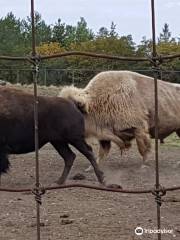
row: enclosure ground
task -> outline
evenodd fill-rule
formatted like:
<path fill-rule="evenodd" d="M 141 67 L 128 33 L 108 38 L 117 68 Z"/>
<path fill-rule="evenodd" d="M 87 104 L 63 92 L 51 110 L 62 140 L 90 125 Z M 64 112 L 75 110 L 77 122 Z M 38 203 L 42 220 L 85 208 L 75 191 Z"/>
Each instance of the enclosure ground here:
<path fill-rule="evenodd" d="M 116 240 L 157 239 L 156 234 L 144 234 L 141 236 L 136 236 L 134 231 L 137 226 L 148 229 L 156 229 L 156 205 L 154 201 L 154 197 L 150 194 L 136 195 L 107 192 L 103 192 L 92 190 L 75 188 L 71 189 L 49 191 L 43 196 L 41 210 L 41 235 L 43 240 L 63 240 L 67 239 L 72 240 L 84 239 L 91 240 Z M 21 193 L 10 193 L 0 192 L 0 228 L 1 240 L 36 240 L 36 206 L 33 194 Z M 148 167 L 142 168 L 140 157 L 134 144 L 133 148 L 125 155 L 121 156 L 119 150 L 114 146 L 109 155 L 108 159 L 101 166 L 109 183 L 120 183 L 125 188 L 152 188 L 155 180 L 154 167 L 154 155 L 153 151 L 149 156 L 148 161 Z M 26 188 L 33 187 L 35 182 L 35 166 L 34 153 L 31 154 L 11 156 L 11 171 L 2 177 L 2 186 L 12 188 Z M 160 147 L 160 182 L 164 186 L 180 185 L 180 179 L 179 175 L 180 169 L 180 148 L 172 146 L 165 145 Z M 162 228 L 173 230 L 173 234 L 163 234 L 162 240 L 180 239 L 180 202 L 174 202 L 180 199 L 180 191 L 168 193 L 164 198 L 169 201 L 162 204 L 161 212 Z M 43 185 L 53 185 L 59 176 L 63 166 L 63 161 L 61 158 L 49 144 L 40 150 L 40 180 Z M 75 183 L 77 181 L 70 179 L 77 173 L 84 173 L 87 179 L 79 181 L 80 183 L 98 184 L 93 171 L 85 174 L 84 169 L 88 167 L 89 163 L 81 154 L 77 153 L 77 158 L 67 182 Z M 93 144 L 95 151 L 97 150 L 97 144 Z"/>

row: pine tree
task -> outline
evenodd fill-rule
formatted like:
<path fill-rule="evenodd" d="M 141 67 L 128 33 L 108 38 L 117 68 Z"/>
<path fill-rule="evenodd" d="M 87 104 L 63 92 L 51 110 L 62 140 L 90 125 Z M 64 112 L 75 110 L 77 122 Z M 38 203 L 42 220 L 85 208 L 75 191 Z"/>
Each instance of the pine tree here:
<path fill-rule="evenodd" d="M 162 28 L 162 33 L 160 33 L 159 42 L 165 42 L 166 43 L 171 41 L 171 32 L 169 30 L 169 25 L 166 23 L 165 22 L 163 29 Z"/>

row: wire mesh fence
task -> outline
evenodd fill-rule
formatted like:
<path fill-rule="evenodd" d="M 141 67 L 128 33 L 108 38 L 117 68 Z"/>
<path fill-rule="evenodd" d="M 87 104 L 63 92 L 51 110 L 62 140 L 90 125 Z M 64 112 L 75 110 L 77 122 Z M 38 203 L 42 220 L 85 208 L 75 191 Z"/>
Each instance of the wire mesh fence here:
<path fill-rule="evenodd" d="M 40 68 L 39 73 L 38 81 L 38 85 L 51 86 L 49 85 L 59 86 L 68 85 L 72 84 L 79 87 L 83 87 L 87 85 L 87 84 L 96 74 L 101 72 L 103 71 L 107 71 L 107 69 L 68 69 Z M 14 84 L 20 84 L 25 85 L 32 84 L 32 69 L 28 68 L 30 69 L 0 69 L 0 80 Z M 172 71 L 174 70 L 161 70 L 162 76 L 162 80 L 174 83 L 180 83 L 180 70 Z M 153 77 L 153 70 L 151 69 L 133 69 L 133 71 Z M 113 69 L 108 70 L 113 72 Z"/>
<path fill-rule="evenodd" d="M 162 197 L 165 195 L 166 191 L 179 190 L 180 187 L 173 187 L 168 189 L 160 185 L 159 176 L 159 169 L 158 146 L 158 84 L 157 79 L 160 75 L 161 71 L 160 67 L 162 60 L 171 59 L 175 58 L 180 57 L 180 54 L 176 54 L 167 56 L 158 56 L 156 51 L 155 32 L 155 21 L 154 2 L 155 1 L 151 0 L 152 20 L 152 31 L 153 45 L 152 54 L 151 58 L 137 58 L 113 56 L 109 56 L 101 54 L 97 54 L 80 52 L 70 52 L 48 56 L 36 56 L 35 32 L 34 9 L 34 2 L 35 1 L 31 0 L 31 8 L 32 30 L 32 57 L 16 57 L 0 56 L 0 59 L 5 60 L 26 60 L 32 64 L 32 69 L 24 70 L 22 81 L 21 78 L 21 73 L 20 69 L 15 72 L 11 71 L 10 75 L 7 70 L 3 69 L 1 72 L 1 78 L 6 78 L 4 80 L 10 81 L 15 83 L 20 82 L 28 84 L 31 78 L 29 76 L 33 76 L 34 90 L 34 106 L 35 146 L 36 174 L 36 182 L 35 187 L 32 192 L 35 194 L 36 205 L 37 215 L 37 239 L 40 240 L 40 211 L 41 195 L 47 190 L 61 188 L 82 187 L 101 190 L 122 192 L 131 193 L 152 193 L 155 197 L 157 205 L 157 228 L 160 229 L 161 227 L 161 214 L 160 209 L 162 201 Z M 76 185 L 72 185 L 60 186 L 56 188 L 51 188 L 47 187 L 43 188 L 40 185 L 39 178 L 38 139 L 38 111 L 37 88 L 37 83 L 47 85 L 49 85 L 53 78 L 55 85 L 61 85 L 70 83 L 74 83 L 80 86 L 87 83 L 96 72 L 83 72 L 82 70 L 79 72 L 74 70 L 70 72 L 67 70 L 53 70 L 51 69 L 39 70 L 39 61 L 42 60 L 54 58 L 59 57 L 71 56 L 72 55 L 77 55 L 103 58 L 128 61 L 149 61 L 152 65 L 152 70 L 148 73 L 154 77 L 155 107 L 155 173 L 156 171 L 155 185 L 152 189 L 144 190 L 133 190 L 135 189 L 127 190 L 126 189 L 120 190 L 115 190 L 111 188 L 98 188 L 95 186 L 81 185 L 83 184 Z M 0 188 L 0 191 L 20 192 L 25 191 L 32 191 L 29 189 L 10 189 Z M 163 78 L 164 80 L 166 73 L 168 77 L 171 72 L 163 72 Z M 161 240 L 161 232 L 157 233 L 158 240 Z M 175 74 L 172 71 L 171 74 Z M 83 79 L 85 76 L 85 80 Z"/>

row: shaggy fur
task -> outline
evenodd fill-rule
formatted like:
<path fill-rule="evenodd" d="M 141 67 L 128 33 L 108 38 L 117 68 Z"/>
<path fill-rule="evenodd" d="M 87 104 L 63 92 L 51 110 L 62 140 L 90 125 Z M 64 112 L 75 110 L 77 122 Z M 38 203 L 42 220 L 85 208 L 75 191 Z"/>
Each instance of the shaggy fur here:
<path fill-rule="evenodd" d="M 168 107 L 166 106 L 167 102 L 162 101 L 161 99 L 164 98 L 164 94 L 160 94 L 160 102 L 163 102 L 160 104 L 164 104 L 164 108 L 166 108 L 166 113 L 164 110 L 164 115 L 163 113 L 162 115 L 160 111 L 160 116 L 161 130 L 159 137 L 161 143 L 164 143 L 164 138 L 165 138 L 170 135 L 174 130 L 179 138 L 180 136 L 180 121 L 178 121 L 178 120 L 180 116 L 179 110 L 180 112 L 180 105 L 179 107 L 180 101 L 180 96 L 179 98 L 180 90 L 180 84 L 172 83 L 168 83 L 169 90 L 172 91 L 174 97 L 170 99 L 167 96 L 167 100 L 171 103 Z M 173 106 L 172 111 L 171 112 L 171 104 L 172 104 L 175 106 L 175 110 Z M 176 126 L 174 126 L 173 122 L 175 119 Z"/>
<path fill-rule="evenodd" d="M 167 82 L 160 80 L 158 80 L 158 110 L 159 110 L 158 114 L 159 122 L 158 121 L 159 127 L 159 139 L 163 139 L 175 131 L 176 131 L 177 133 L 180 128 L 180 85 Z M 141 97 L 144 101 L 144 105 L 148 111 L 149 119 L 149 123 L 150 133 L 153 138 L 154 138 L 154 129 L 155 125 L 154 120 L 155 115 L 154 98 L 154 79 L 150 77 L 143 75 L 135 73 L 130 73 L 132 74 L 134 78 L 134 82 L 135 80 L 137 85 L 137 90 L 138 90 Z"/>
<path fill-rule="evenodd" d="M 97 177 L 100 183 L 103 183 L 103 174 L 99 169 L 92 151 L 92 149 L 85 141 L 84 117 L 72 101 L 57 97 L 46 97 L 38 96 L 38 115 L 39 137 L 39 149 L 47 143 L 51 143 L 64 160 L 65 166 L 62 174 L 58 181 L 59 184 L 64 183 L 71 169 L 76 156 L 69 146 L 70 144 L 80 151 L 91 163 L 94 168 Z M 34 100 L 33 95 L 14 89 L 6 87 L 0 87 L 0 173 L 6 173 L 9 167 L 8 154 L 21 154 L 31 152 L 35 150 L 34 137 Z"/>
<path fill-rule="evenodd" d="M 148 112 L 143 100 L 140 95 L 137 89 L 137 84 L 131 72 L 125 71 L 109 71 L 100 73 L 94 77 L 84 89 L 79 89 L 73 86 L 63 88 L 59 96 L 73 100 L 77 105 L 85 114 L 85 129 L 87 137 L 92 136 L 96 137 L 100 142 L 101 140 L 108 141 L 112 141 L 118 145 L 122 149 L 130 146 L 129 142 L 134 136 L 136 139 L 139 151 L 145 161 L 147 153 L 150 151 L 150 142 L 148 120 Z M 101 150 L 100 148 L 100 155 L 104 155 Z"/>

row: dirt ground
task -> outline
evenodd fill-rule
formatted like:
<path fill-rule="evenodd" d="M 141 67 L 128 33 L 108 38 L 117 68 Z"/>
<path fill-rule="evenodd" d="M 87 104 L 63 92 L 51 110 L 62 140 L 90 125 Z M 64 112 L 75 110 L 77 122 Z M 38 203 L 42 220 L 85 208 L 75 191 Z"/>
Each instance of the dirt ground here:
<path fill-rule="evenodd" d="M 153 233 L 144 233 L 140 236 L 135 235 L 135 228 L 140 227 L 152 230 L 156 229 L 156 206 L 153 194 L 143 194 L 137 195 L 97 191 L 85 189 L 74 188 L 71 189 L 47 191 L 42 197 L 41 214 L 41 240 L 132 240 L 139 240 L 157 239 L 157 234 Z M 36 240 L 36 203 L 32 194 L 22 193 L 10 193 L 0 192 L 0 240 Z M 122 185 L 122 187 L 127 189 L 138 188 L 148 189 L 153 187 L 155 183 L 154 151 L 152 151 L 148 158 L 148 166 L 144 168 L 141 167 L 141 159 L 135 144 L 126 155 L 121 156 L 119 151 L 114 145 L 107 159 L 100 165 L 104 172 L 108 183 L 117 183 Z M 35 157 L 34 153 L 23 155 L 17 155 L 11 156 L 11 169 L 9 173 L 2 176 L 1 187 L 18 188 L 33 188 L 35 183 Z M 160 183 L 167 187 L 180 185 L 180 147 L 176 144 L 167 144 L 160 146 L 159 159 L 160 157 Z M 162 234 L 162 240 L 180 239 L 180 191 L 166 193 L 168 194 L 163 198 L 167 201 L 162 204 L 161 211 L 162 229 L 170 230 L 172 233 Z M 63 165 L 63 161 L 57 153 L 50 145 L 47 145 L 40 150 L 40 181 L 42 185 L 53 185 L 61 173 Z M 88 161 L 78 152 L 77 157 L 67 183 L 73 183 L 78 182 L 92 184 L 98 184 L 95 175 L 93 171 L 87 173 L 84 171 L 89 165 Z M 82 173 L 86 176 L 86 180 L 76 181 L 71 178 L 77 173 Z M 95 153 L 97 150 L 97 144 L 93 143 Z M 54 95 L 59 91 L 55 90 Z"/>
<path fill-rule="evenodd" d="M 76 188 L 71 189 L 47 191 L 42 199 L 41 214 L 41 236 L 43 240 L 75 240 L 79 239 L 96 240 L 116 240 L 157 239 L 157 235 L 145 233 L 141 236 L 137 236 L 134 231 L 136 227 L 140 226 L 145 229 L 156 229 L 156 206 L 154 198 L 151 194 L 139 195 L 105 192 L 85 189 Z M 10 193 L 0 192 L 0 240 L 32 240 L 36 239 L 36 205 L 33 194 L 21 193 Z M 141 161 L 135 145 L 125 156 L 120 156 L 119 150 L 115 147 L 112 149 L 107 160 L 100 165 L 104 172 L 108 183 L 119 183 L 125 188 L 152 188 L 155 182 L 154 165 L 154 155 L 153 151 L 149 156 L 148 161 L 148 166 L 144 168 L 141 167 Z M 35 180 L 34 153 L 31 154 L 11 156 L 11 171 L 6 175 L 2 175 L 2 186 L 12 188 L 33 188 Z M 174 202 L 180 200 L 180 191 L 175 191 L 167 194 L 164 199 L 169 200 L 162 204 L 161 211 L 162 229 L 172 230 L 172 234 L 167 233 L 162 235 L 162 240 L 180 239 L 180 202 Z M 163 186 L 171 186 L 180 185 L 180 179 L 179 175 L 180 169 L 180 149 L 172 146 L 160 146 L 160 181 Z M 63 166 L 63 160 L 50 145 L 47 145 L 40 150 L 40 180 L 42 185 L 52 185 L 59 176 Z M 87 178 L 77 182 L 92 184 L 98 184 L 93 171 L 87 173 L 83 170 L 88 167 L 89 163 L 81 154 L 77 153 L 77 158 L 68 180 L 67 183 L 74 183 L 78 181 L 72 180 L 72 176 L 78 173 L 83 173 Z M 97 150 L 97 144 L 93 143 L 94 149 Z"/>

